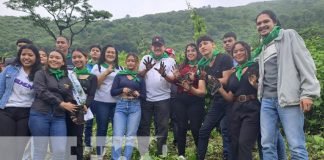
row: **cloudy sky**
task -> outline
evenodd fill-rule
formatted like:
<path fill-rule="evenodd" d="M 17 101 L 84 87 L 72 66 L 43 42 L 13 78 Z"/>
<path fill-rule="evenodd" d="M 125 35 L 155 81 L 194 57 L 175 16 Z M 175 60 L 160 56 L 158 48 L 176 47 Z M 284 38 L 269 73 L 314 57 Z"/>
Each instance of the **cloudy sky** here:
<path fill-rule="evenodd" d="M 89 0 L 89 2 L 93 7 L 94 9 L 101 10 L 106 10 L 113 14 L 112 19 L 116 19 L 123 18 L 128 14 L 132 17 L 137 17 L 142 16 L 147 14 L 151 14 L 165 12 L 183 10 L 187 9 L 186 0 Z M 245 5 L 252 2 L 261 2 L 267 0 L 187 0 L 192 6 L 197 8 L 199 7 L 206 6 L 210 5 L 211 7 L 224 6 L 222 7 L 238 6 Z M 0 0 L 0 16 L 8 15 L 19 16 L 24 15 L 24 13 L 11 10 L 7 8 L 3 3 L 8 0 Z"/>

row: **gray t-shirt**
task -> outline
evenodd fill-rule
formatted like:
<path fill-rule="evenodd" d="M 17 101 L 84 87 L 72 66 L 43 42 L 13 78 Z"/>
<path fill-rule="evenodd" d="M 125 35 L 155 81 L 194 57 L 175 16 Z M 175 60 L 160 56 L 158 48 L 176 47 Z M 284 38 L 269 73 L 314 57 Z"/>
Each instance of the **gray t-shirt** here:
<path fill-rule="evenodd" d="M 264 51 L 264 75 L 263 88 L 264 88 L 263 92 L 263 96 L 264 98 L 268 98 L 277 97 L 277 90 L 278 72 L 277 55 L 277 51 L 275 47 L 275 45 L 272 41 Z"/>

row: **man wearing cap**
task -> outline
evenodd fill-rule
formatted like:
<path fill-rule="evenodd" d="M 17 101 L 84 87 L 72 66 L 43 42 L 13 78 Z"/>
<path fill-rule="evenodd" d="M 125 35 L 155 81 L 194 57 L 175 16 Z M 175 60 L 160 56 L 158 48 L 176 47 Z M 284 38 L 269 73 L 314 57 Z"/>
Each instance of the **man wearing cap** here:
<path fill-rule="evenodd" d="M 154 116 L 155 133 L 157 138 L 157 155 L 162 155 L 162 148 L 164 148 L 165 150 L 168 131 L 168 126 L 170 110 L 170 101 L 171 85 L 172 84 L 168 83 L 174 79 L 171 69 L 175 64 L 175 60 L 169 57 L 167 53 L 165 53 L 165 43 L 163 38 L 159 36 L 154 36 L 152 41 L 151 49 L 152 51 L 149 55 L 145 55 L 142 59 L 140 63 L 139 70 L 139 74 L 143 76 L 146 82 L 147 98 L 141 103 L 142 115 L 140 124 L 138 132 L 139 140 L 139 150 L 142 155 L 148 152 L 149 141 L 150 131 L 150 127 L 152 116 Z"/>

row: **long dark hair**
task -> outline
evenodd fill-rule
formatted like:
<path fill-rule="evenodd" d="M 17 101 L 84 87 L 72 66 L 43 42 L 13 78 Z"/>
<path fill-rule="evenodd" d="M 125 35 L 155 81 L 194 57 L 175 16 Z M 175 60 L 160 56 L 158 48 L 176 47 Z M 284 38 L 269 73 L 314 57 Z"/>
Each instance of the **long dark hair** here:
<path fill-rule="evenodd" d="M 100 73 L 101 71 L 101 64 L 104 64 L 105 63 L 105 59 L 106 51 L 108 48 L 114 48 L 115 50 L 115 52 L 116 56 L 114 61 L 115 67 L 116 68 L 120 69 L 119 68 L 118 61 L 118 50 L 112 45 L 109 44 L 105 46 L 104 47 L 101 54 L 100 53 L 100 57 L 98 63 L 98 68 Z"/>
<path fill-rule="evenodd" d="M 189 64 L 189 61 L 187 57 L 187 51 L 188 47 L 192 47 L 196 50 L 197 54 L 197 56 L 196 60 L 198 61 L 200 60 L 202 56 L 201 53 L 200 53 L 198 48 L 196 44 L 192 43 L 190 43 L 186 45 L 184 52 L 185 56 L 185 60 L 183 62 L 180 66 L 180 69 L 184 67 L 185 65 Z"/>
<path fill-rule="evenodd" d="M 251 59 L 251 48 L 249 44 L 243 41 L 238 41 L 234 43 L 232 48 L 231 51 L 231 55 L 233 55 L 234 49 L 237 44 L 241 44 L 244 48 L 248 56 L 248 57 L 247 61 Z"/>
<path fill-rule="evenodd" d="M 31 82 L 32 81 L 34 80 L 34 76 L 37 71 L 40 70 L 42 65 L 41 66 L 40 57 L 39 51 L 35 45 L 31 44 L 28 44 L 23 46 L 18 50 L 17 55 L 15 59 L 12 63 L 13 67 L 14 66 L 18 65 L 23 67 L 23 66 L 20 59 L 22 52 L 23 49 L 30 49 L 33 53 L 35 56 L 36 57 L 35 62 L 31 67 L 32 67 L 30 74 L 29 73 L 28 78 Z"/>
<path fill-rule="evenodd" d="M 63 59 L 64 64 L 63 67 L 62 65 L 60 69 L 64 71 L 64 76 L 67 76 L 68 72 L 67 68 L 67 64 L 66 59 L 64 55 L 61 51 L 56 49 L 57 50 L 54 50 L 50 52 L 49 51 L 48 58 L 49 60 L 50 55 L 52 52 L 56 52 L 60 54 L 61 55 Z M 49 72 L 49 67 L 50 69 L 49 64 L 47 64 L 46 69 L 47 72 Z"/>
<path fill-rule="evenodd" d="M 280 24 L 279 20 L 276 15 L 272 10 L 264 10 L 258 14 L 255 19 L 255 22 L 257 22 L 257 18 L 261 15 L 264 14 L 268 15 L 273 22 L 277 24 L 276 25 L 281 27 L 281 22 Z"/>

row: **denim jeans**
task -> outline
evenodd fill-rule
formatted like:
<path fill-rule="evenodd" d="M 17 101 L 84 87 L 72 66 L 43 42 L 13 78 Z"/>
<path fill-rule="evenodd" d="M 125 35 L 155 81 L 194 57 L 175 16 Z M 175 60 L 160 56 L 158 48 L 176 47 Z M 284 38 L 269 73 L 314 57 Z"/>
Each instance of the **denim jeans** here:
<path fill-rule="evenodd" d="M 287 157 L 285 148 L 285 144 L 284 139 L 281 133 L 279 132 L 278 138 L 277 147 L 278 160 L 287 160 Z M 258 149 L 260 160 L 263 160 L 262 148 L 261 141 L 261 133 L 260 133 L 257 141 Z"/>
<path fill-rule="evenodd" d="M 30 114 L 29 122 L 29 126 L 31 133 L 33 137 L 33 160 L 44 160 L 47 152 L 48 146 L 48 142 L 50 139 L 51 143 L 50 142 L 53 154 L 52 155 L 52 159 L 55 160 L 64 160 L 65 156 L 66 148 L 66 140 L 67 142 L 66 135 L 67 135 L 66 122 L 65 116 L 56 116 L 52 114 L 54 113 L 48 113 L 46 114 L 35 111 L 31 111 Z"/>
<path fill-rule="evenodd" d="M 308 154 L 306 148 L 305 141 L 305 137 L 303 129 L 304 121 L 304 115 L 302 111 L 298 105 L 281 107 L 278 103 L 278 98 L 271 98 L 267 99 L 263 98 L 262 100 L 261 107 L 260 122 L 261 120 L 261 134 L 262 136 L 261 141 L 263 153 L 263 160 L 269 160 L 278 159 L 277 150 L 277 146 L 279 131 L 278 123 L 281 122 L 288 142 L 289 148 L 291 152 L 291 158 L 294 160 L 308 160 Z"/>
<path fill-rule="evenodd" d="M 108 125 L 109 121 L 113 121 L 114 114 L 115 110 L 116 103 L 108 103 L 96 101 L 94 101 L 95 112 L 97 127 L 97 132 L 96 136 L 97 136 L 96 140 L 97 146 L 97 154 L 102 156 L 103 148 L 106 145 L 106 141 L 105 137 L 107 136 Z"/>
<path fill-rule="evenodd" d="M 141 117 L 141 110 L 140 101 L 138 100 L 127 100 L 121 99 L 117 101 L 117 103 L 114 116 L 113 135 L 112 160 L 117 160 L 121 157 L 122 147 L 124 136 L 126 137 L 126 143 L 124 152 L 124 156 L 127 160 L 131 160 L 132 153 L 137 132 Z"/>

